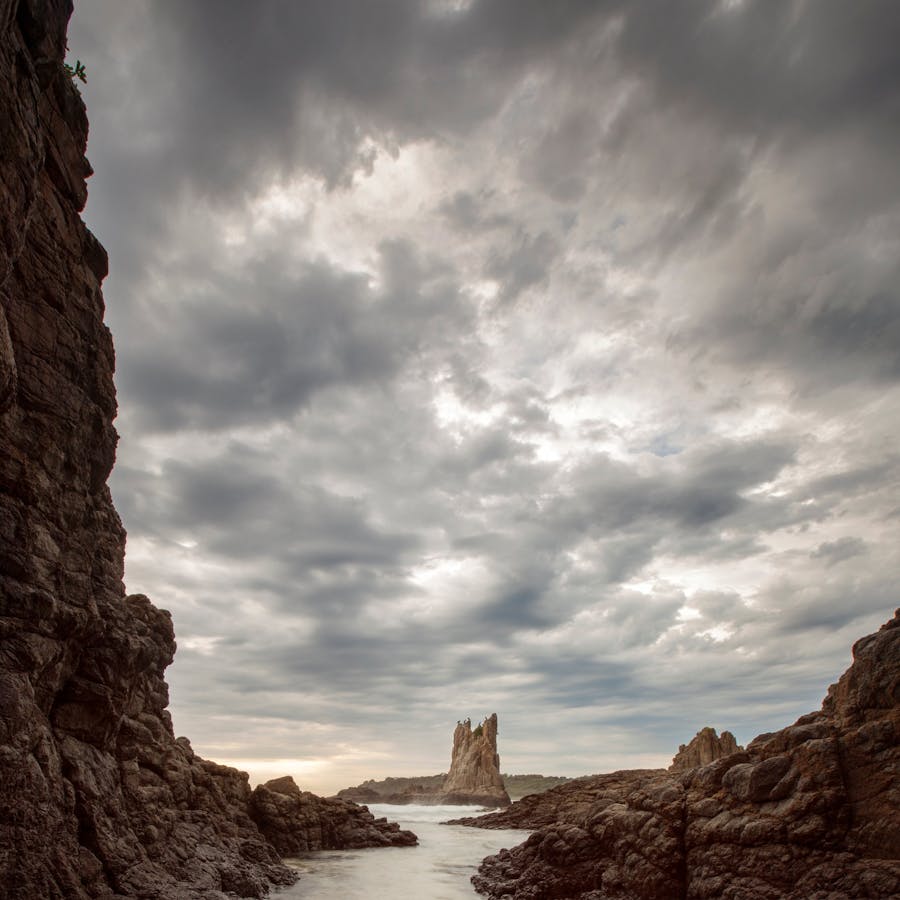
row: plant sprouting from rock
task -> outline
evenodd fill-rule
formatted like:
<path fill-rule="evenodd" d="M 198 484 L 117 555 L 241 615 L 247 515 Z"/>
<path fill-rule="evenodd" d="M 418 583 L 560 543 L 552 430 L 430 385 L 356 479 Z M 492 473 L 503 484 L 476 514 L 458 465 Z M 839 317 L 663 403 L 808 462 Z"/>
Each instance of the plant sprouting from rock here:
<path fill-rule="evenodd" d="M 76 78 L 83 83 L 87 82 L 86 70 L 85 66 L 80 60 L 76 60 L 74 67 L 67 63 L 63 63 L 64 71 L 73 82 Z"/>

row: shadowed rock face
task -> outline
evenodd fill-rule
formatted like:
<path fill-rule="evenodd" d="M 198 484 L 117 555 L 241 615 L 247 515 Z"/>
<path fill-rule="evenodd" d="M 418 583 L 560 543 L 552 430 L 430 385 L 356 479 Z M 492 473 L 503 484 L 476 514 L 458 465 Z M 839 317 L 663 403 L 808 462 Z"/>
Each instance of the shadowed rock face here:
<path fill-rule="evenodd" d="M 271 884 L 287 884 L 295 878 L 249 814 L 256 809 L 246 774 L 197 757 L 186 739 L 173 737 L 164 672 L 176 651 L 170 616 L 141 595 L 126 596 L 122 582 L 125 534 L 105 484 L 116 454 L 114 354 L 99 286 L 107 271 L 106 253 L 80 219 L 90 167 L 84 155 L 88 127 L 83 102 L 61 67 L 72 0 L 0 0 L 0 889 L 0 897 L 12 900 L 79 900 L 91 897 L 213 898 L 262 896 Z M 296 836 L 304 826 L 287 815 L 282 826 Z M 330 814 L 322 807 L 319 828 Z"/>
<path fill-rule="evenodd" d="M 900 897 L 900 611 L 880 631 L 855 643 L 853 665 L 829 691 L 821 709 L 778 732 L 759 736 L 744 750 L 685 772 L 624 772 L 582 779 L 513 805 L 508 810 L 465 823 L 486 827 L 538 828 L 521 846 L 485 860 L 473 881 L 479 891 L 493 898 L 580 900 L 682 900 L 686 898 L 728 898 L 732 900 L 838 900 Z"/>
<path fill-rule="evenodd" d="M 483 805 L 502 806 L 510 803 L 500 771 L 497 747 L 498 719 L 495 712 L 473 730 L 470 720 L 458 723 L 454 732 L 451 766 L 441 788 L 442 803 L 478 803 Z"/>
<path fill-rule="evenodd" d="M 676 772 L 685 771 L 702 765 L 706 765 L 720 758 L 728 756 L 741 750 L 731 732 L 725 730 L 720 737 L 713 728 L 705 727 L 698 732 L 688 745 L 681 745 L 669 768 L 669 772 Z"/>
<path fill-rule="evenodd" d="M 283 857 L 310 851 L 336 849 L 352 849 L 368 847 L 408 846 L 417 844 L 417 835 L 383 818 L 377 818 L 365 807 L 343 799 L 319 797 L 309 792 L 301 791 L 290 776 L 270 781 L 255 788 L 250 800 L 250 814 L 263 834 Z"/>

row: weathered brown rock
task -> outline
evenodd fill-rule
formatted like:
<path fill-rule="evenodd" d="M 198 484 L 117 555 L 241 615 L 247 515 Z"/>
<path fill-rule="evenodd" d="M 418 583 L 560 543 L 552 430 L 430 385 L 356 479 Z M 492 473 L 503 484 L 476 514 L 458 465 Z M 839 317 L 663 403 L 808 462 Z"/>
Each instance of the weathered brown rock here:
<path fill-rule="evenodd" d="M 473 730 L 470 719 L 457 723 L 454 732 L 450 771 L 444 775 L 425 776 L 417 778 L 388 778 L 380 781 L 370 780 L 360 785 L 339 791 L 337 797 L 361 803 L 474 805 L 493 807 L 509 806 L 510 802 L 499 767 L 499 755 L 497 749 L 498 717 L 494 713 Z"/>
<path fill-rule="evenodd" d="M 126 596 L 123 584 L 124 532 L 106 486 L 116 449 L 113 349 L 99 285 L 107 270 L 106 253 L 78 217 L 85 202 L 87 120 L 81 98 L 61 66 L 72 0 L 0 0 L 0 885 L 0 897 L 10 900 L 81 900 L 85 898 L 224 898 L 224 891 L 244 897 L 261 897 L 270 886 L 295 879 L 251 817 L 251 791 L 246 774 L 196 757 L 187 741 L 173 737 L 164 673 L 175 651 L 171 618 L 141 595 Z M 283 826 L 295 833 L 299 825 L 286 818 Z"/>
<path fill-rule="evenodd" d="M 685 771 L 707 764 L 741 750 L 734 737 L 729 731 L 723 731 L 720 737 L 712 727 L 705 727 L 699 731 L 688 745 L 680 745 L 679 750 L 668 769 L 671 773 Z"/>
<path fill-rule="evenodd" d="M 500 771 L 497 747 L 498 720 L 495 712 L 473 730 L 469 719 L 457 724 L 454 734 L 450 769 L 441 788 L 441 803 L 475 804 L 490 806 L 507 806 L 510 801 L 505 789 Z"/>
<path fill-rule="evenodd" d="M 521 846 L 486 859 L 473 880 L 480 893 L 506 900 L 541 900 L 547 898 L 590 900 L 668 900 L 727 898 L 731 900 L 839 900 L 900 897 L 900 611 L 880 631 L 855 643 L 853 665 L 830 690 L 820 711 L 803 717 L 786 729 L 756 738 L 746 749 L 684 772 L 624 772 L 582 779 L 526 799 L 499 813 L 463 822 L 480 826 L 538 828 Z"/>
<path fill-rule="evenodd" d="M 251 797 L 250 814 L 263 834 L 282 856 L 290 856 L 309 851 L 320 850 L 385 846 L 408 846 L 417 844 L 416 835 L 383 818 L 376 818 L 366 807 L 338 798 L 323 798 L 301 790 L 289 776 L 268 782 L 255 788 Z"/>

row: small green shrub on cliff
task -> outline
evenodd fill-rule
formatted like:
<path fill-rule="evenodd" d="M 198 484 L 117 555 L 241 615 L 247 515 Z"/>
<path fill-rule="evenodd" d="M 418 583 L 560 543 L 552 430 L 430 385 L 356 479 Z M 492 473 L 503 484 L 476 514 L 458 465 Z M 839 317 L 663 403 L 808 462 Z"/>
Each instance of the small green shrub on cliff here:
<path fill-rule="evenodd" d="M 480 723 L 474 730 L 473 734 L 476 738 L 482 736 L 483 732 L 483 727 Z"/>
<path fill-rule="evenodd" d="M 80 60 L 76 60 L 74 67 L 67 63 L 62 64 L 65 72 L 73 82 L 76 78 L 83 83 L 87 83 L 86 69 L 84 65 Z"/>

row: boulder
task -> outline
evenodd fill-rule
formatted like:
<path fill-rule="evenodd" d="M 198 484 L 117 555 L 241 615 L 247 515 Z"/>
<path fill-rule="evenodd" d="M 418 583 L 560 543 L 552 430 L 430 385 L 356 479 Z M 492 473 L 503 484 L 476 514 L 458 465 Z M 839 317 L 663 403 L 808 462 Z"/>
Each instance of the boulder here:
<path fill-rule="evenodd" d="M 417 843 L 416 835 L 383 818 L 377 818 L 364 806 L 338 798 L 323 798 L 301 790 L 289 776 L 268 782 L 255 788 L 250 799 L 250 815 L 265 837 L 282 856 L 290 856 L 314 850 L 349 849 L 368 847 L 411 846 Z"/>

